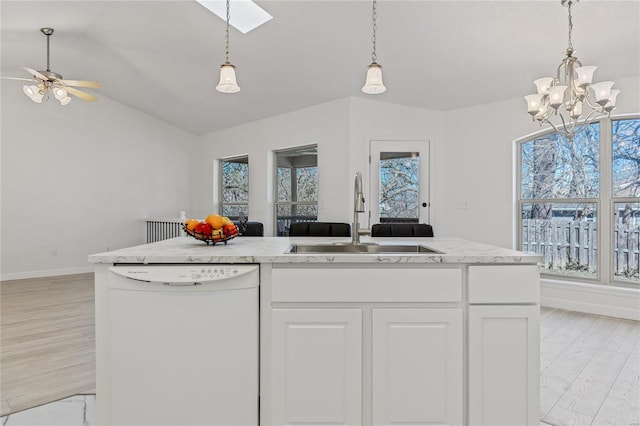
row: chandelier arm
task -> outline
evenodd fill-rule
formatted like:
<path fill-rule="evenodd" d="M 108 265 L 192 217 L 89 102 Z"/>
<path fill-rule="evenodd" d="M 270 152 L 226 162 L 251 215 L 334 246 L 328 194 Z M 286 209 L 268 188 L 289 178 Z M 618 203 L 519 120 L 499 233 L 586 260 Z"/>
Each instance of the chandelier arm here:
<path fill-rule="evenodd" d="M 562 133 L 562 132 L 554 123 L 550 121 L 548 117 L 546 117 L 541 121 L 548 124 L 558 133 Z M 564 123 L 564 120 L 563 121 Z"/>
<path fill-rule="evenodd" d="M 602 113 L 604 113 L 604 107 L 596 104 L 595 106 L 591 101 L 590 96 L 589 98 L 588 93 L 586 93 L 585 95 L 584 102 L 585 100 L 587 104 L 590 107 L 595 111 Z"/>

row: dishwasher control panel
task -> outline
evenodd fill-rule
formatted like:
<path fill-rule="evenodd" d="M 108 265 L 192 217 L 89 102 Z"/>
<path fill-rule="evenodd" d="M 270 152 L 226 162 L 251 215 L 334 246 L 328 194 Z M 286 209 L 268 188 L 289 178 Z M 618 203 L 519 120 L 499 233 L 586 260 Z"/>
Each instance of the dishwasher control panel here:
<path fill-rule="evenodd" d="M 246 275 L 258 270 L 259 265 L 238 265 L 210 264 L 204 265 L 200 264 L 198 265 L 121 265 L 109 267 L 111 272 L 122 277 L 138 281 L 154 283 L 159 283 L 192 284 L 231 279 L 237 277 Z"/>

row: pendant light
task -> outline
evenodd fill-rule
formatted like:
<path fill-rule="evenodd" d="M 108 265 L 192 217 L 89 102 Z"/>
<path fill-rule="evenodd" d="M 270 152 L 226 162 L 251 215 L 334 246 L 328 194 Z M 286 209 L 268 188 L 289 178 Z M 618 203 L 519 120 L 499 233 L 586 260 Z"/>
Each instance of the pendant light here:
<path fill-rule="evenodd" d="M 372 11 L 372 22 L 373 32 L 372 43 L 373 47 L 372 52 L 372 62 L 368 67 L 365 84 L 362 88 L 362 91 L 367 94 L 379 94 L 385 92 L 386 88 L 383 83 L 381 66 L 376 61 L 376 45 L 377 13 L 377 1 L 373 0 Z"/>
<path fill-rule="evenodd" d="M 241 90 L 237 83 L 235 72 L 235 66 L 229 62 L 229 32 L 230 10 L 230 0 L 226 0 L 226 38 L 225 36 L 226 48 L 225 52 L 226 56 L 225 64 L 221 64 L 219 84 L 216 86 L 216 90 L 223 93 L 235 93 Z"/>

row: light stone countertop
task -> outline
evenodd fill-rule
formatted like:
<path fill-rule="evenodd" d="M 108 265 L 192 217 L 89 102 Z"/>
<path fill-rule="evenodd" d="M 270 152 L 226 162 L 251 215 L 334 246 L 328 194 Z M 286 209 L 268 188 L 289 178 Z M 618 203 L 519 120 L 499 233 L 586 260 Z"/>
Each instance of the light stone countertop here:
<path fill-rule="evenodd" d="M 191 237 L 179 237 L 163 241 L 90 255 L 89 263 L 118 263 L 155 264 L 182 263 L 265 263 L 279 264 L 286 263 L 380 263 L 455 264 L 536 264 L 542 261 L 542 257 L 513 250 L 454 238 L 380 238 L 362 237 L 360 242 L 375 242 L 381 244 L 400 244 L 417 243 L 436 250 L 442 253 L 424 253 L 370 254 L 358 253 L 286 254 L 292 244 L 331 244 L 337 242 L 349 242 L 350 238 L 340 237 L 333 238 L 321 237 L 240 237 L 230 240 L 227 245 L 222 244 L 208 245 Z"/>

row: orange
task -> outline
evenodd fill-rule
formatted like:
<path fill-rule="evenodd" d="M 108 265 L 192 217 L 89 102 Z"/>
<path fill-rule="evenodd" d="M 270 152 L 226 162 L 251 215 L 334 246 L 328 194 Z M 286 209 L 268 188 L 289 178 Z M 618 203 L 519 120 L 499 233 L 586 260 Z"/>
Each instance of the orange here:
<path fill-rule="evenodd" d="M 213 229 L 219 229 L 223 227 L 223 220 L 222 216 L 215 214 L 210 214 L 205 218 L 205 222 L 209 224 L 212 228 Z"/>
<path fill-rule="evenodd" d="M 199 222 L 197 219 L 189 219 L 185 221 L 186 228 L 193 231 Z"/>

